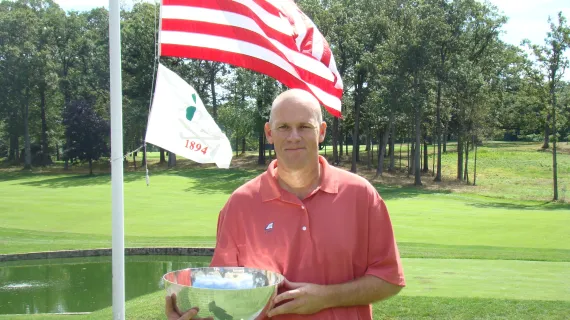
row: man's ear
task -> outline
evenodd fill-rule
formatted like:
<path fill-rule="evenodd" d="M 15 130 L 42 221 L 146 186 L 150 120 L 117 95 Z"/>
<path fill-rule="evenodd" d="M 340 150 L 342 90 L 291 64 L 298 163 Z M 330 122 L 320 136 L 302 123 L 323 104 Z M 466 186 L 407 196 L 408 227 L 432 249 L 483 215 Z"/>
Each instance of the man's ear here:
<path fill-rule="evenodd" d="M 269 121 L 268 123 L 267 121 L 264 126 L 264 129 L 267 140 L 270 144 L 273 144 L 272 132 Z"/>
<path fill-rule="evenodd" d="M 323 121 L 319 127 L 319 143 L 322 143 L 324 141 L 326 134 L 326 130 L 327 126 L 326 122 Z"/>

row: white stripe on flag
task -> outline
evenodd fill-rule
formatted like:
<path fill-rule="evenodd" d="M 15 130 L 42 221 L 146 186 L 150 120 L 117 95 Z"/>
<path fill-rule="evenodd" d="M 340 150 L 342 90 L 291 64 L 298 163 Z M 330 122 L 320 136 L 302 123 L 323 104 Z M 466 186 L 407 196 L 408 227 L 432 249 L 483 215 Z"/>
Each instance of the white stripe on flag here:
<path fill-rule="evenodd" d="M 323 54 L 324 44 L 322 36 L 317 30 L 318 29 L 314 28 L 312 48 L 312 53 L 314 57 L 318 60 L 321 60 Z M 328 68 L 326 69 L 330 72 Z"/>

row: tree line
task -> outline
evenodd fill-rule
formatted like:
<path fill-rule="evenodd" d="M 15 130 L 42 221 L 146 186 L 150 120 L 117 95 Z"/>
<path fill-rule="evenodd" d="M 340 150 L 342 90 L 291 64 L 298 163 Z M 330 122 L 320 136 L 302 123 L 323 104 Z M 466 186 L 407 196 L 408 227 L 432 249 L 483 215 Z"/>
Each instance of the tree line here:
<path fill-rule="evenodd" d="M 436 161 L 432 163 L 434 180 L 442 181 L 441 155 L 447 151 L 447 141 L 457 141 L 457 180 L 475 184 L 476 176 L 468 171 L 470 153 L 487 140 L 541 140 L 544 149 L 552 149 L 554 196 L 557 200 L 556 142 L 570 139 L 570 85 L 562 79 L 568 63 L 565 53 L 570 43 L 570 30 L 566 19 L 560 12 L 550 18 L 550 28 L 543 43 L 524 42 L 517 46 L 502 42 L 500 35 L 507 18 L 491 5 L 474 0 L 300 0 L 296 3 L 314 21 L 329 43 L 345 86 L 342 120 L 325 113 L 325 119 L 330 124 L 326 144 L 332 146 L 332 162 L 351 161 L 351 171 L 357 172 L 357 164 L 363 161 L 380 176 L 383 172 L 396 170 L 394 144 L 410 143 L 408 174 L 414 175 L 415 185 L 421 185 L 429 170 L 428 145 L 435 148 Z M 66 12 L 51 0 L 1 0 L 0 8 L 0 155 L 9 163 L 26 167 L 50 165 L 54 160 L 63 160 L 65 168 L 79 161 L 92 161 L 109 157 L 110 135 L 108 12 L 104 7 L 84 12 Z M 266 164 L 266 144 L 263 129 L 273 98 L 286 88 L 274 79 L 246 70 L 217 62 L 160 57 L 159 61 L 179 74 L 195 88 L 214 118 L 229 138 L 237 155 L 247 150 L 258 150 L 258 164 Z M 143 145 L 154 82 L 157 46 L 158 5 L 142 2 L 121 10 L 121 37 L 122 43 L 124 150 L 134 150 Z M 147 147 L 161 152 L 160 161 L 175 165 L 176 157 L 152 146 Z M 366 146 L 365 159 L 361 159 L 360 145 Z"/>

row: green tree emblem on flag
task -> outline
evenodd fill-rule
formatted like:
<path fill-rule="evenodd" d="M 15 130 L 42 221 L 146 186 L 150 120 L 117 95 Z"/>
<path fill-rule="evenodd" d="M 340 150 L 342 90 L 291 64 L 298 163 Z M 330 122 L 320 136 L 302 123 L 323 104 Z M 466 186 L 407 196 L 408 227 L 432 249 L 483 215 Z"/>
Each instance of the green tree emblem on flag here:
<path fill-rule="evenodd" d="M 186 112 L 186 117 L 188 121 L 192 121 L 192 120 L 194 116 L 196 111 L 196 107 L 191 105 L 192 106 L 187 107 Z M 196 94 L 192 94 L 192 98 L 194 102 L 195 105 L 196 103 Z"/>

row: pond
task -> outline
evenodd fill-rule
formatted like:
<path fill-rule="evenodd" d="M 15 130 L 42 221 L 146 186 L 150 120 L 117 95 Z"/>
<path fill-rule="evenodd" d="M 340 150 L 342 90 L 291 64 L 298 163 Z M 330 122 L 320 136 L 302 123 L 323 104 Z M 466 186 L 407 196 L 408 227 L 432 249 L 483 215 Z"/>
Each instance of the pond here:
<path fill-rule="evenodd" d="M 0 263 L 0 314 L 68 313 L 77 312 L 92 312 L 112 305 L 112 265 L 110 256 L 94 257 L 14 261 Z M 192 267 L 207 267 L 212 257 L 172 256 L 160 256 L 147 255 L 143 256 L 125 256 L 125 295 L 128 300 L 163 289 L 162 276 L 171 271 Z"/>

